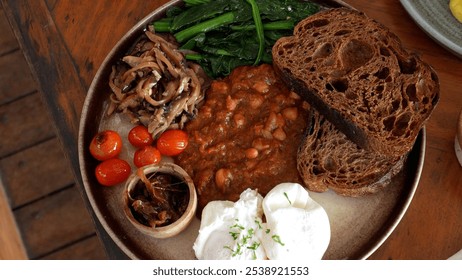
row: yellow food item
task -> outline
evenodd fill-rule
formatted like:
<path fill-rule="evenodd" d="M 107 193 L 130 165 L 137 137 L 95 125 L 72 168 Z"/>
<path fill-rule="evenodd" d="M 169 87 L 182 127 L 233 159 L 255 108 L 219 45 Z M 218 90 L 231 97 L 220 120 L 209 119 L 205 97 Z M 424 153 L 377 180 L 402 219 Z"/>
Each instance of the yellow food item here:
<path fill-rule="evenodd" d="M 462 0 L 450 0 L 449 7 L 452 13 L 456 19 L 460 22 L 462 22 Z"/>

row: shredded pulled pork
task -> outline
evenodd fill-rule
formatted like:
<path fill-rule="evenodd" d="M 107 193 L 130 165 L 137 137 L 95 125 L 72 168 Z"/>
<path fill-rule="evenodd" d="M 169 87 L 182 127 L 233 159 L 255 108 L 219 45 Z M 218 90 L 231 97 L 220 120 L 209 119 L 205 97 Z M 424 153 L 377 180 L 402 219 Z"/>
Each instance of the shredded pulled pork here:
<path fill-rule="evenodd" d="M 116 111 L 128 114 L 132 123 L 145 125 L 155 140 L 163 132 L 168 129 L 182 129 L 185 123 L 197 114 L 197 108 L 204 99 L 204 92 L 210 81 L 199 65 L 186 61 L 183 54 L 178 49 L 176 45 L 151 31 L 145 31 L 146 38 L 141 39 L 134 47 L 132 51 L 121 60 L 118 64 L 113 66 L 109 81 L 109 85 L 112 91 L 110 106 L 106 114 L 110 115 Z"/>

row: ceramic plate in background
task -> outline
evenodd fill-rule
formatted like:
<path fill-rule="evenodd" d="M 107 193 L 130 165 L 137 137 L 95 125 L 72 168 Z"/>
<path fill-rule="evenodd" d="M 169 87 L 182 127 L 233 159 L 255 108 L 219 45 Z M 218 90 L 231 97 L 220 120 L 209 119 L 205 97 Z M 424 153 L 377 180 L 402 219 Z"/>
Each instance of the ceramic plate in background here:
<path fill-rule="evenodd" d="M 462 59 L 462 25 L 452 14 L 449 8 L 449 0 L 438 0 L 440 1 L 422 0 L 418 1 L 412 0 L 399 0 L 405 9 L 418 25 L 432 38 L 444 47 Z"/>

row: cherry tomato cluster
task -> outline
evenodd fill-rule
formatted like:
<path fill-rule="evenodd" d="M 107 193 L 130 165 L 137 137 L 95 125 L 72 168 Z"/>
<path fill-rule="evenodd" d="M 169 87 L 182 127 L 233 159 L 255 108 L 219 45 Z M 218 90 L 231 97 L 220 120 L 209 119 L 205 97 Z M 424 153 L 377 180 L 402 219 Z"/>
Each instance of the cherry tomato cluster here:
<path fill-rule="evenodd" d="M 165 131 L 157 140 L 157 147 L 153 146 L 154 140 L 146 127 L 142 125 L 137 125 L 130 130 L 128 134 L 128 140 L 136 149 L 133 158 L 133 162 L 138 168 L 146 165 L 160 163 L 162 155 L 169 156 L 175 156 L 184 151 L 188 144 L 188 137 L 186 132 L 176 129 Z M 101 162 L 96 168 L 95 172 L 98 182 L 105 186 L 113 186 L 123 182 L 127 179 L 131 172 L 131 167 L 125 160 L 117 158 L 121 151 L 122 145 L 122 140 L 120 136 L 117 132 L 110 130 L 106 130 L 99 133 L 93 138 L 89 149 L 93 157 Z"/>
<path fill-rule="evenodd" d="M 169 156 L 175 156 L 180 154 L 188 146 L 188 137 L 185 131 L 177 129 L 168 130 L 161 134 L 157 141 L 157 147 L 153 147 L 154 140 L 146 127 L 142 125 L 138 125 L 131 129 L 128 135 L 129 142 L 137 149 L 134 155 L 134 163 L 138 168 L 150 164 L 160 163 L 162 155 Z"/>
<path fill-rule="evenodd" d="M 101 185 L 108 186 L 114 186 L 126 180 L 131 172 L 131 167 L 127 162 L 121 159 L 117 158 L 121 151 L 122 147 L 122 140 L 120 136 L 117 132 L 110 130 L 105 130 L 95 135 L 90 144 L 89 149 L 93 157 L 102 162 L 97 165 L 95 170 L 95 174 L 98 181 Z"/>
<path fill-rule="evenodd" d="M 152 144 L 154 141 L 151 135 L 146 127 L 142 125 L 137 125 L 129 131 L 128 138 L 129 142 L 137 149 L 134 154 L 134 163 L 138 168 L 146 165 L 153 164 L 160 162 L 161 158 L 161 154 Z"/>

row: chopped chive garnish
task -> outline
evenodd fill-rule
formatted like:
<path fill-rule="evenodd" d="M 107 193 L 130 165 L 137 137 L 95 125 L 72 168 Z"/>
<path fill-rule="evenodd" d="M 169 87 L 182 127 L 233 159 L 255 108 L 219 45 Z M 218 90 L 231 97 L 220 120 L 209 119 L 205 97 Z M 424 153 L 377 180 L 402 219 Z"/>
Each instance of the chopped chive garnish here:
<path fill-rule="evenodd" d="M 284 191 L 284 195 L 288 201 L 291 206 L 292 204 L 292 203 L 288 196 L 289 195 L 285 192 Z"/>
<path fill-rule="evenodd" d="M 280 244 L 281 246 L 285 246 L 284 242 L 283 244 L 282 242 L 279 235 L 273 235 L 272 238 L 274 242 L 275 240 L 275 242 Z"/>

